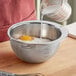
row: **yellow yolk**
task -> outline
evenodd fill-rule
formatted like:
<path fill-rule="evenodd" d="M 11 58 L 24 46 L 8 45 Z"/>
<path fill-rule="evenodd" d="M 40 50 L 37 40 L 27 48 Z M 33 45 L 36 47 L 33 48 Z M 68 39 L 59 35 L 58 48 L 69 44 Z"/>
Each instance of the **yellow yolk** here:
<path fill-rule="evenodd" d="M 19 39 L 27 41 L 31 41 L 34 40 L 34 37 L 28 36 L 29 35 L 24 35 L 19 38 Z"/>

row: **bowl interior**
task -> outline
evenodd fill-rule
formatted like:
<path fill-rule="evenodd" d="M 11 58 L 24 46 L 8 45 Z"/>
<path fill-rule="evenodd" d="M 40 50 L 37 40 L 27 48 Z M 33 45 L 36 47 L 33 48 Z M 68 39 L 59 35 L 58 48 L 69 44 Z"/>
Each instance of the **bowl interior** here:
<path fill-rule="evenodd" d="M 48 24 L 48 23 L 43 23 L 41 24 L 41 22 L 29 22 L 29 23 L 24 23 L 18 26 L 13 27 L 10 31 L 10 35 L 12 38 L 19 38 L 20 36 L 22 36 L 22 35 L 30 35 L 30 36 L 39 37 L 41 36 L 43 38 L 49 39 L 53 41 L 54 40 L 58 39 L 61 36 L 61 32 L 60 29 L 57 28 L 57 27 L 51 24 Z M 41 29 L 41 27 L 43 28 Z M 41 26 L 42 25 L 42 26 Z M 42 30 L 42 31 L 41 31 Z"/>

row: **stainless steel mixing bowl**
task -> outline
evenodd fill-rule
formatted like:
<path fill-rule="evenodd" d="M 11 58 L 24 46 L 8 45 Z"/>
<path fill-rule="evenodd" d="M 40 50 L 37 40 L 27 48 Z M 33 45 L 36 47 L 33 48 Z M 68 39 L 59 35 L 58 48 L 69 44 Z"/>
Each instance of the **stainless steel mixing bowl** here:
<path fill-rule="evenodd" d="M 53 56 L 59 46 L 60 43 L 62 39 L 64 39 L 68 34 L 67 30 L 59 24 L 58 24 L 54 22 L 43 21 L 33 20 L 35 21 L 25 21 L 18 23 L 15 24 L 11 26 L 8 30 L 8 35 L 10 38 L 11 45 L 13 50 L 19 58 L 25 61 L 32 63 L 38 63 L 43 62 L 47 60 Z M 42 38 L 46 38 L 50 40 L 49 42 L 32 42 L 34 43 L 22 41 L 18 39 L 21 35 L 22 36 L 23 35 L 28 35 L 37 37 L 41 37 L 40 36 L 41 35 L 43 36 L 41 36 Z M 42 27 L 42 32 L 40 32 L 41 28 L 41 23 L 42 21 L 43 28 Z"/>

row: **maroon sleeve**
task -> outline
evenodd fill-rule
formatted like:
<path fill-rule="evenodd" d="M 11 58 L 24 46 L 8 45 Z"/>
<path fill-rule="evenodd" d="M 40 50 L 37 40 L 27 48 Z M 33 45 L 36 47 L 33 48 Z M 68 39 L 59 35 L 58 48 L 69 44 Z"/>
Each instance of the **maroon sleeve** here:
<path fill-rule="evenodd" d="M 35 20 L 36 18 L 35 9 L 35 5 L 34 0 L 0 0 L 0 42 L 3 41 L 5 41 L 9 39 L 7 35 L 7 31 L 8 29 L 11 25 L 21 21 L 28 20 Z"/>

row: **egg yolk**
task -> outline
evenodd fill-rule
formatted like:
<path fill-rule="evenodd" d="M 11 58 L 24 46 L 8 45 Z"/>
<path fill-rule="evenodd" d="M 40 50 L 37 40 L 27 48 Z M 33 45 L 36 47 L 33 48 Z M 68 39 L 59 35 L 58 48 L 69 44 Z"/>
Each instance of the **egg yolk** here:
<path fill-rule="evenodd" d="M 34 40 L 34 37 L 28 36 L 29 35 L 24 35 L 19 38 L 19 39 L 27 41 L 31 41 Z"/>

